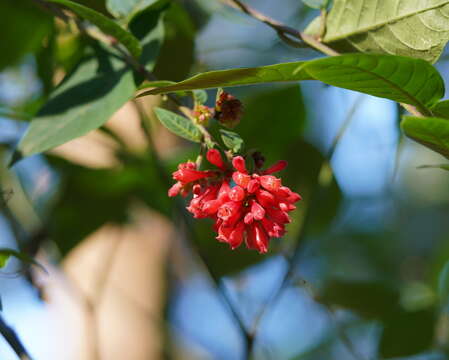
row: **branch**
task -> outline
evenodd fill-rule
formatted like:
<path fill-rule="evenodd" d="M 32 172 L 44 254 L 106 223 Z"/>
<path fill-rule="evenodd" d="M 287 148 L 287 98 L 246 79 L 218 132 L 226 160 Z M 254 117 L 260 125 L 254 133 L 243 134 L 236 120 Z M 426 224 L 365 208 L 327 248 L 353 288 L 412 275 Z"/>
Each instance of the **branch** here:
<path fill-rule="evenodd" d="M 299 31 L 265 15 L 245 4 L 239 0 L 220 0 L 233 8 L 240 10 L 255 19 L 266 24 L 275 30 L 279 34 L 282 39 L 291 45 L 288 41 L 295 41 L 290 39 L 286 40 L 286 36 L 288 35 L 304 43 L 305 46 L 308 46 L 325 54 L 331 56 L 336 56 L 340 54 L 312 36 Z M 299 45 L 297 42 L 296 47 Z"/>
<path fill-rule="evenodd" d="M 21 342 L 18 336 L 12 328 L 8 326 L 0 314 L 0 333 L 11 347 L 17 355 L 19 359 L 24 360 L 31 360 L 32 358 L 28 353 L 24 346 Z"/>

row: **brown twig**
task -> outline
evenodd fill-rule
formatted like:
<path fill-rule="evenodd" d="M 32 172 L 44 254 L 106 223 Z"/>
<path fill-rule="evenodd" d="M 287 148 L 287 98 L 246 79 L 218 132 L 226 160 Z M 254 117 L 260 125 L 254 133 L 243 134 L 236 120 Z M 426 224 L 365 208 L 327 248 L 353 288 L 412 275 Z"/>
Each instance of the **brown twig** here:
<path fill-rule="evenodd" d="M 265 15 L 245 4 L 239 0 L 220 0 L 223 2 L 245 13 L 255 19 L 259 21 L 264 23 L 274 29 L 278 34 L 282 34 L 284 41 L 286 34 L 301 41 L 310 47 L 315 49 L 327 55 L 332 56 L 336 56 L 340 54 L 334 50 L 321 42 L 313 36 L 303 33 L 295 29 L 269 17 Z"/>
<path fill-rule="evenodd" d="M 0 333 L 10 346 L 16 354 L 21 360 L 31 360 L 31 357 L 20 340 L 18 336 L 12 328 L 6 323 L 0 314 Z"/>

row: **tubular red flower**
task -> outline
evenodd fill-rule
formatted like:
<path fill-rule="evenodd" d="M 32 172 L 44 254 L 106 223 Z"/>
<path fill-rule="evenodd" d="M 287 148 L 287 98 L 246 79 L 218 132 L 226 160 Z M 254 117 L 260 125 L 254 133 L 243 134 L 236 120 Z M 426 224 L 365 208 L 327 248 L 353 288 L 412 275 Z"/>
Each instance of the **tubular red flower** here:
<path fill-rule="evenodd" d="M 241 172 L 234 172 L 232 176 L 232 178 L 236 184 L 245 189 L 248 185 L 251 179 L 252 178 L 248 175 Z"/>
<path fill-rule="evenodd" d="M 198 180 L 210 177 L 214 175 L 214 173 L 210 171 L 202 171 L 187 169 L 182 169 L 175 171 L 173 174 L 173 179 L 179 181 L 184 184 L 190 183 Z"/>
<path fill-rule="evenodd" d="M 285 225 L 290 222 L 289 212 L 296 208 L 294 204 L 301 199 L 300 195 L 283 186 L 280 179 L 270 174 L 283 169 L 288 164 L 284 161 L 279 161 L 265 171 L 260 170 L 263 161 L 259 155 L 259 164 L 255 166 L 255 172 L 249 174 L 243 157 L 237 156 L 233 158 L 232 163 L 235 171 L 231 172 L 227 166 L 220 152 L 216 149 L 212 149 L 207 152 L 207 160 L 219 169 L 214 171 L 203 171 L 197 170 L 196 164 L 192 162 L 183 163 L 178 166 L 178 170 L 173 173 L 173 178 L 178 181 L 168 190 L 169 197 L 179 194 L 184 196 L 190 192 L 194 193 L 187 210 L 192 213 L 194 218 L 210 218 L 214 220 L 214 229 L 217 233 L 217 240 L 228 243 L 232 250 L 237 248 L 245 241 L 248 248 L 257 250 L 261 253 L 267 252 L 270 239 L 282 237 L 285 233 Z M 234 184 L 231 189 L 232 180 Z"/>
<path fill-rule="evenodd" d="M 246 166 L 244 158 L 241 156 L 237 156 L 233 158 L 232 163 L 234 168 L 238 171 L 242 173 L 247 174 L 248 172 L 246 168 Z"/>
<path fill-rule="evenodd" d="M 173 197 L 177 195 L 178 195 L 181 190 L 183 186 L 182 183 L 178 182 L 176 182 L 168 191 L 168 195 L 169 197 Z"/>
<path fill-rule="evenodd" d="M 220 153 L 217 149 L 209 149 L 206 155 L 207 160 L 212 164 L 216 166 L 220 169 L 224 171 L 226 170 L 226 167 L 223 161 L 222 157 Z"/>
<path fill-rule="evenodd" d="M 229 198 L 233 201 L 242 201 L 245 197 L 245 190 L 241 187 L 237 185 L 230 190 L 229 194 Z"/>
<path fill-rule="evenodd" d="M 277 191 L 281 186 L 281 180 L 271 175 L 264 175 L 259 178 L 260 179 L 260 183 L 266 190 L 271 191 Z"/>
<path fill-rule="evenodd" d="M 255 201 L 253 200 L 251 203 L 251 213 L 253 216 L 255 220 L 262 220 L 265 216 L 265 209 L 259 204 Z"/>
<path fill-rule="evenodd" d="M 278 172 L 284 169 L 288 165 L 287 161 L 283 160 L 279 160 L 279 161 L 264 171 L 263 170 L 263 174 L 268 175 L 273 173 Z"/>
<path fill-rule="evenodd" d="M 238 222 L 234 229 L 231 233 L 229 237 L 229 241 L 228 241 L 230 245 L 232 250 L 240 246 L 243 241 L 244 237 L 245 225 L 241 220 L 240 222 Z"/>

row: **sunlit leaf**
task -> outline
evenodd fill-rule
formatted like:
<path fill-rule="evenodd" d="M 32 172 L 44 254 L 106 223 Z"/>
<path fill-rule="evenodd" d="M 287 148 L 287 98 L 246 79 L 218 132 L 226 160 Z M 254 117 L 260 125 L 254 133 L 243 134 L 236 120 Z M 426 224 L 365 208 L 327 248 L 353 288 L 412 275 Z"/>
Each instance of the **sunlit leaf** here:
<path fill-rule="evenodd" d="M 441 154 L 447 158 L 449 158 L 449 120 L 438 118 L 422 117 L 404 116 L 400 126 L 407 136 L 429 148 Z"/>
<path fill-rule="evenodd" d="M 327 17 L 324 41 L 333 48 L 341 52 L 381 53 L 408 56 L 434 62 L 438 59 L 449 39 L 449 24 L 447 20 L 449 13 L 449 0 L 409 1 L 394 0 L 382 2 L 375 0 L 334 0 L 332 8 Z M 318 35 L 321 20 L 318 16 L 309 26 L 305 32 Z"/>
<path fill-rule="evenodd" d="M 182 90 L 189 90 L 213 88 L 253 84 L 271 82 L 278 82 L 297 81 L 301 80 L 312 79 L 308 74 L 297 69 L 305 62 L 293 62 L 252 68 L 245 68 L 214 71 L 202 73 L 188 79 L 169 86 L 161 87 L 141 93 L 138 96 L 154 95 Z"/>
<path fill-rule="evenodd" d="M 428 63 L 423 60 L 399 56 L 383 55 L 349 54 L 340 56 L 321 59 L 305 62 L 287 63 L 254 68 L 223 70 L 203 73 L 172 85 L 157 88 L 141 93 L 137 96 L 153 95 L 182 90 L 192 90 L 206 88 L 223 87 L 261 83 L 307 80 L 315 79 L 331 85 L 361 92 L 376 96 L 390 99 L 399 102 L 415 105 L 419 109 L 428 113 L 427 108 L 431 106 L 444 96 L 444 83 L 438 71 Z"/>
<path fill-rule="evenodd" d="M 305 71 L 316 79 L 331 85 L 357 91 L 379 97 L 390 99 L 395 101 L 414 105 L 419 109 L 425 109 L 435 103 L 444 96 L 444 82 L 436 69 L 424 60 L 399 56 L 383 55 L 350 54 L 326 58 L 309 62 L 299 70 Z"/>
<path fill-rule="evenodd" d="M 155 107 L 154 111 L 156 115 L 159 120 L 166 128 L 172 132 L 177 135 L 193 142 L 200 142 L 202 137 L 201 133 L 191 120 L 167 110 L 161 108 Z"/>

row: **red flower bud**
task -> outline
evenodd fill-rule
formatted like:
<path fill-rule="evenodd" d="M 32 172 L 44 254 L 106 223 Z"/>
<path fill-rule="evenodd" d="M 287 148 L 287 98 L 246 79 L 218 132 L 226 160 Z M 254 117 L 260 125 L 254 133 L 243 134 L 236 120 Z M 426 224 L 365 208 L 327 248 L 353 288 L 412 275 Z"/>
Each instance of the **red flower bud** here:
<path fill-rule="evenodd" d="M 264 171 L 263 170 L 263 174 L 270 174 L 283 170 L 287 165 L 288 164 L 287 161 L 283 160 L 279 160 L 279 161 Z"/>
<path fill-rule="evenodd" d="M 217 149 L 209 149 L 206 155 L 207 160 L 212 164 L 224 171 L 226 170 L 226 167 L 223 161 L 222 157 L 220 153 Z"/>
<path fill-rule="evenodd" d="M 241 156 L 237 156 L 233 158 L 232 163 L 234 168 L 239 172 L 247 174 L 248 172 L 246 168 L 245 159 Z"/>
<path fill-rule="evenodd" d="M 234 172 L 232 176 L 232 178 L 236 184 L 245 189 L 248 185 L 251 179 L 252 178 L 248 175 L 240 172 Z"/>
<path fill-rule="evenodd" d="M 271 175 L 265 175 L 260 177 L 260 182 L 261 184 L 266 190 L 274 192 L 276 191 L 280 188 L 281 184 L 281 180 Z"/>
<path fill-rule="evenodd" d="M 233 187 L 229 193 L 229 198 L 233 201 L 241 201 L 243 200 L 245 196 L 245 192 L 243 188 L 237 185 L 238 186 Z"/>

